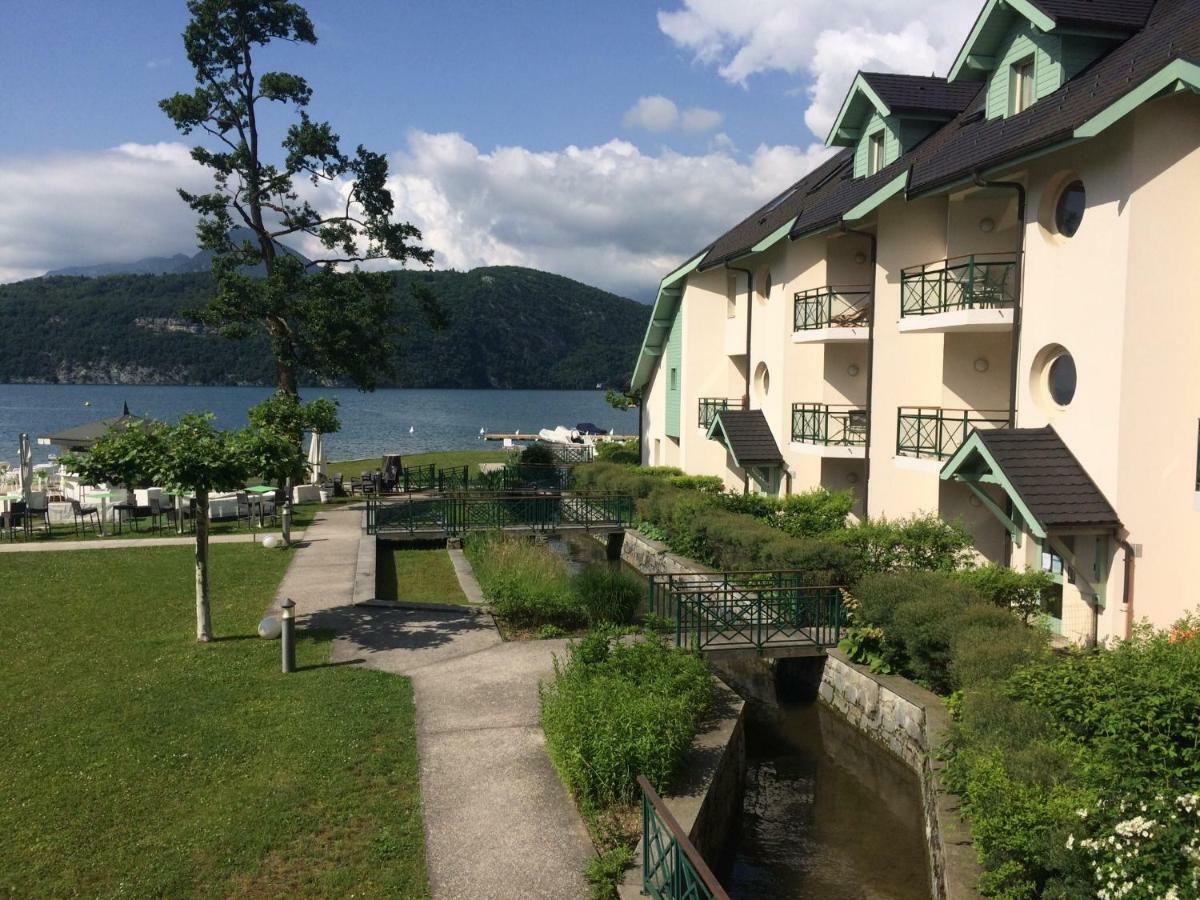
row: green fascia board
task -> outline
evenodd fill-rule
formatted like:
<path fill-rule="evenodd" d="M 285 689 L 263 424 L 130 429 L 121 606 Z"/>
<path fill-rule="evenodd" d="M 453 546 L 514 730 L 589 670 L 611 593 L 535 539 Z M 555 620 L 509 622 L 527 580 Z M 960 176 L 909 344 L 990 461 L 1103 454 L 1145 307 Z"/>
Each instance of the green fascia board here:
<path fill-rule="evenodd" d="M 707 434 L 707 438 L 711 440 L 717 440 L 722 444 L 733 459 L 736 468 L 742 468 L 732 447 L 728 441 L 721 420 L 719 410 L 714 416 L 713 422 L 710 425 Z"/>
<path fill-rule="evenodd" d="M 906 169 L 866 199 L 844 214 L 843 221 L 852 222 L 864 218 L 890 198 L 903 191 L 909 178 L 910 170 Z"/>
<path fill-rule="evenodd" d="M 987 449 L 977 432 L 973 432 L 950 459 L 944 465 L 939 476 L 942 481 L 956 481 L 970 483 L 979 479 L 958 473 L 973 455 L 977 454 L 981 457 L 994 479 L 993 483 L 1000 487 L 1009 498 L 1034 537 L 1038 539 L 1044 539 L 1047 533 L 1046 529 L 1032 513 L 1000 467 Z"/>
<path fill-rule="evenodd" d="M 1028 0 L 988 0 L 976 21 L 966 41 L 960 50 L 947 76 L 948 82 L 954 82 L 964 78 L 964 70 L 983 71 L 969 65 L 971 58 L 982 60 L 993 55 L 989 51 L 979 52 L 977 48 L 979 40 L 985 29 L 996 15 L 1005 15 L 1011 10 L 1021 15 L 1043 32 L 1053 32 L 1056 22 Z"/>
<path fill-rule="evenodd" d="M 706 250 L 667 276 L 660 284 L 632 378 L 630 390 L 639 391 L 651 378 L 658 359 L 661 357 L 664 343 L 674 317 L 675 309 L 682 296 L 682 287 L 674 286 L 697 268 L 707 252 Z"/>
<path fill-rule="evenodd" d="M 854 142 L 846 143 L 837 143 L 837 137 L 853 107 L 858 105 L 854 102 L 861 96 L 865 97 L 878 111 L 881 116 L 886 118 L 891 115 L 890 109 L 870 86 L 860 72 L 855 78 L 846 96 L 825 142 L 825 146 L 829 147 L 840 146 L 852 146 Z M 849 127 L 855 128 L 858 126 L 852 123 Z"/>
<path fill-rule="evenodd" d="M 1077 128 L 1073 136 L 1078 139 L 1094 137 L 1146 102 L 1161 94 L 1172 91 L 1185 90 L 1200 92 L 1200 66 L 1184 59 L 1176 59 Z"/>
<path fill-rule="evenodd" d="M 751 248 L 751 253 L 760 253 L 769 249 L 779 241 L 787 237 L 797 221 L 799 216 L 793 218 L 766 237 L 761 240 Z"/>

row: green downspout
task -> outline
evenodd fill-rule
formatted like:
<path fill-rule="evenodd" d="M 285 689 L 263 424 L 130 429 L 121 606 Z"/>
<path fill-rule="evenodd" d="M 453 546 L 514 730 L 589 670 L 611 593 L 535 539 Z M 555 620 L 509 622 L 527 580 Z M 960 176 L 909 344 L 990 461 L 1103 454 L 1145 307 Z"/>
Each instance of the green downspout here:
<path fill-rule="evenodd" d="M 869 519 L 869 495 L 871 471 L 872 428 L 874 415 L 873 388 L 874 351 L 875 339 L 877 260 L 877 235 L 873 232 L 850 229 L 842 222 L 841 229 L 843 234 L 864 237 L 870 242 L 870 275 L 871 279 L 870 308 L 868 319 L 867 363 L 866 368 L 867 424 L 864 441 L 863 521 Z M 897 430 L 897 447 L 899 439 L 899 424 Z"/>

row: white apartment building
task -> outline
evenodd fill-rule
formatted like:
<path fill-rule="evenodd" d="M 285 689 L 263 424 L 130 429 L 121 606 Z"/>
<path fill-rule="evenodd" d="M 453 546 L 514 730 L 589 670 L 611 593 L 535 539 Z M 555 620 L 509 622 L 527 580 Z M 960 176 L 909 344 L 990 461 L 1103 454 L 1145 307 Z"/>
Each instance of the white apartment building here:
<path fill-rule="evenodd" d="M 661 285 L 631 386 L 642 393 L 643 463 L 723 476 L 728 488 L 787 494 L 821 486 L 854 491 L 856 515 L 896 518 L 929 511 L 966 524 L 982 557 L 1008 564 L 1049 568 L 1063 583 L 1062 606 L 1051 610 L 1056 629 L 1076 641 L 1122 637 L 1143 616 L 1162 627 L 1199 603 L 1187 582 L 1191 553 L 1200 550 L 1200 297 L 1189 273 L 1200 248 L 1200 8 L 1198 0 L 988 0 L 947 78 L 860 73 L 852 86 L 827 141 L 837 154 L 666 276 Z"/>

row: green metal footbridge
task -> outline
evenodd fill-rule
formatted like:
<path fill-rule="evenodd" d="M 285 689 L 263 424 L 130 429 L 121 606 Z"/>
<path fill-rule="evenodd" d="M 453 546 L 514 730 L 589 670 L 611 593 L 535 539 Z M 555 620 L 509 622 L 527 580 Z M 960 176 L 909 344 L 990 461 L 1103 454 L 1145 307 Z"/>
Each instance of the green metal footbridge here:
<path fill-rule="evenodd" d="M 471 491 L 391 500 L 383 499 L 368 499 L 366 515 L 366 531 L 371 534 L 420 538 L 456 537 L 472 531 L 498 530 L 507 532 L 530 533 L 576 531 L 622 531 L 633 524 L 634 502 L 631 496 L 611 493 L 490 493 Z"/>
<path fill-rule="evenodd" d="M 847 619 L 841 587 L 811 584 L 812 573 L 800 571 L 741 571 L 737 572 L 695 572 L 650 576 L 649 607 L 657 616 L 675 623 L 675 644 L 708 653 L 744 652 L 778 658 L 821 655 L 841 640 Z"/>

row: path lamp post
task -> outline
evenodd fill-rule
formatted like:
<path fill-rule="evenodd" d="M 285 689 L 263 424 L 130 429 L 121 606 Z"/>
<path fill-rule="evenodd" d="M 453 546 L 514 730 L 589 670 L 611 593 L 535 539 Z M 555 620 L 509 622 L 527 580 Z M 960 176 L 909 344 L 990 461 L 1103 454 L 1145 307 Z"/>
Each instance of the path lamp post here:
<path fill-rule="evenodd" d="M 291 598 L 287 598 L 281 605 L 282 612 L 281 623 L 282 673 L 293 673 L 296 667 L 295 658 L 295 603 Z"/>

